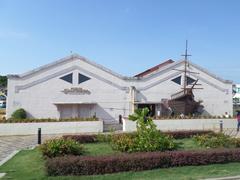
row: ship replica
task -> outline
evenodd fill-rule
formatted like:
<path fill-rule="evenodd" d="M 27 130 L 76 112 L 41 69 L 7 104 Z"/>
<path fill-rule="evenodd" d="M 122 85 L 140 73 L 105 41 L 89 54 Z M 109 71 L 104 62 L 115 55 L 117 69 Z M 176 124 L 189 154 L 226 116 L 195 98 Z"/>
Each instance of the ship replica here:
<path fill-rule="evenodd" d="M 190 115 L 199 114 L 201 110 L 199 109 L 203 109 L 203 107 L 200 103 L 200 102 L 195 101 L 193 91 L 193 89 L 203 89 L 194 87 L 197 85 L 202 85 L 200 84 L 196 84 L 198 83 L 198 79 L 196 80 L 191 84 L 188 83 L 187 78 L 187 74 L 197 74 L 199 73 L 189 71 L 188 68 L 188 55 L 189 57 L 187 50 L 188 43 L 186 40 L 186 47 L 185 54 L 181 56 L 183 56 L 185 57 L 184 62 L 184 70 L 178 70 L 176 69 L 174 70 L 181 71 L 184 73 L 184 79 L 183 86 L 182 90 L 178 92 L 171 95 L 171 99 L 168 101 L 168 105 L 171 109 L 172 113 L 172 115 L 179 115 L 181 114 L 186 115 Z"/>

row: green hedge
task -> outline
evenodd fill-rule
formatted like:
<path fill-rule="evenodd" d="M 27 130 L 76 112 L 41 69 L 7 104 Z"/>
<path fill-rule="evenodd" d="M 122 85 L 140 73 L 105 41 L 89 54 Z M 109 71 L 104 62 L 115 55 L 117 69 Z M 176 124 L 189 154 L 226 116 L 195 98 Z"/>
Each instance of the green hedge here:
<path fill-rule="evenodd" d="M 94 156 L 67 156 L 52 158 L 47 159 L 46 168 L 48 175 L 53 176 L 60 176 L 73 175 L 77 176 L 82 175 L 94 175 L 99 174 L 114 173 L 126 171 L 136 171 L 149 170 L 159 168 L 163 168 L 183 166 L 193 166 L 213 164 L 227 163 L 232 162 L 240 162 L 240 149 L 210 149 L 212 150 L 196 151 L 183 151 L 161 152 L 146 152 L 127 154 L 124 153 L 120 155 L 102 156 L 92 157 Z"/>

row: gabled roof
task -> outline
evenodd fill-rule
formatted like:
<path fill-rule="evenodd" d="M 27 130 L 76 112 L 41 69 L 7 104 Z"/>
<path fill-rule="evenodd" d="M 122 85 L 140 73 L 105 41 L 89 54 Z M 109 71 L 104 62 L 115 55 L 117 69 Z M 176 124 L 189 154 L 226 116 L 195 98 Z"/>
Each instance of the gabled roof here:
<path fill-rule="evenodd" d="M 170 64 L 174 63 L 174 61 L 170 59 L 166 61 L 151 68 L 146 70 L 145 71 L 138 74 L 133 77 L 140 77 L 138 78 L 143 77 L 152 73 L 155 71 L 156 71 L 161 68 Z"/>
<path fill-rule="evenodd" d="M 77 54 L 72 54 L 74 55 L 69 56 L 48 64 L 35 69 L 23 74 L 17 75 L 8 75 L 7 77 L 10 79 L 28 78 L 29 76 L 43 72 L 49 69 L 75 60 L 79 60 L 84 61 L 84 62 L 102 70 L 110 74 L 123 80 L 139 81 L 143 80 L 144 82 L 160 73 L 164 73 L 165 72 L 173 69 L 180 64 L 184 62 L 185 61 L 180 61 L 174 62 L 174 61 L 170 59 L 166 61 L 143 72 L 132 77 L 123 76 L 107 68 L 92 61 L 91 61 L 84 57 Z M 232 84 L 232 81 L 226 80 L 223 79 L 211 73 L 205 69 L 191 62 L 188 63 L 212 77 L 224 83 Z"/>
<path fill-rule="evenodd" d="M 73 55 L 68 56 L 64 58 L 60 59 L 56 61 L 45 65 L 27 72 L 22 74 L 10 74 L 6 76 L 9 78 L 24 78 L 31 75 L 39 73 L 53 67 L 64 64 L 68 62 L 73 61 L 77 59 L 85 62 L 102 70 L 108 73 L 112 74 L 112 75 L 122 79 L 128 79 L 132 77 L 129 77 L 123 76 L 109 69 L 86 58 L 77 54 L 73 54 Z"/>

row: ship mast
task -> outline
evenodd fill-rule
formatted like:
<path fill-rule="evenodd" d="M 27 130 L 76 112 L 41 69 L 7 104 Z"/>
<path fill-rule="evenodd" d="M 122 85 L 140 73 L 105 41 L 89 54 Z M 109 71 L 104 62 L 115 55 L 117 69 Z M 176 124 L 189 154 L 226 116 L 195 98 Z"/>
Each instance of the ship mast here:
<path fill-rule="evenodd" d="M 185 53 L 185 54 L 181 56 L 184 56 L 184 84 L 183 82 L 184 95 L 186 93 L 187 85 L 187 69 L 188 57 L 192 55 L 188 54 L 188 40 L 186 40 Z"/>

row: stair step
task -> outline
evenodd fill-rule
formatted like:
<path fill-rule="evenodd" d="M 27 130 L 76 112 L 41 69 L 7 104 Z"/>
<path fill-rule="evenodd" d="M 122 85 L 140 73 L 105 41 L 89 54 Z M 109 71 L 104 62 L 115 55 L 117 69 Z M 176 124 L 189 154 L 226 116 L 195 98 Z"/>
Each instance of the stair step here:
<path fill-rule="evenodd" d="M 103 126 L 103 130 L 104 132 L 117 131 L 124 129 L 123 128 L 122 124 L 104 124 Z"/>

